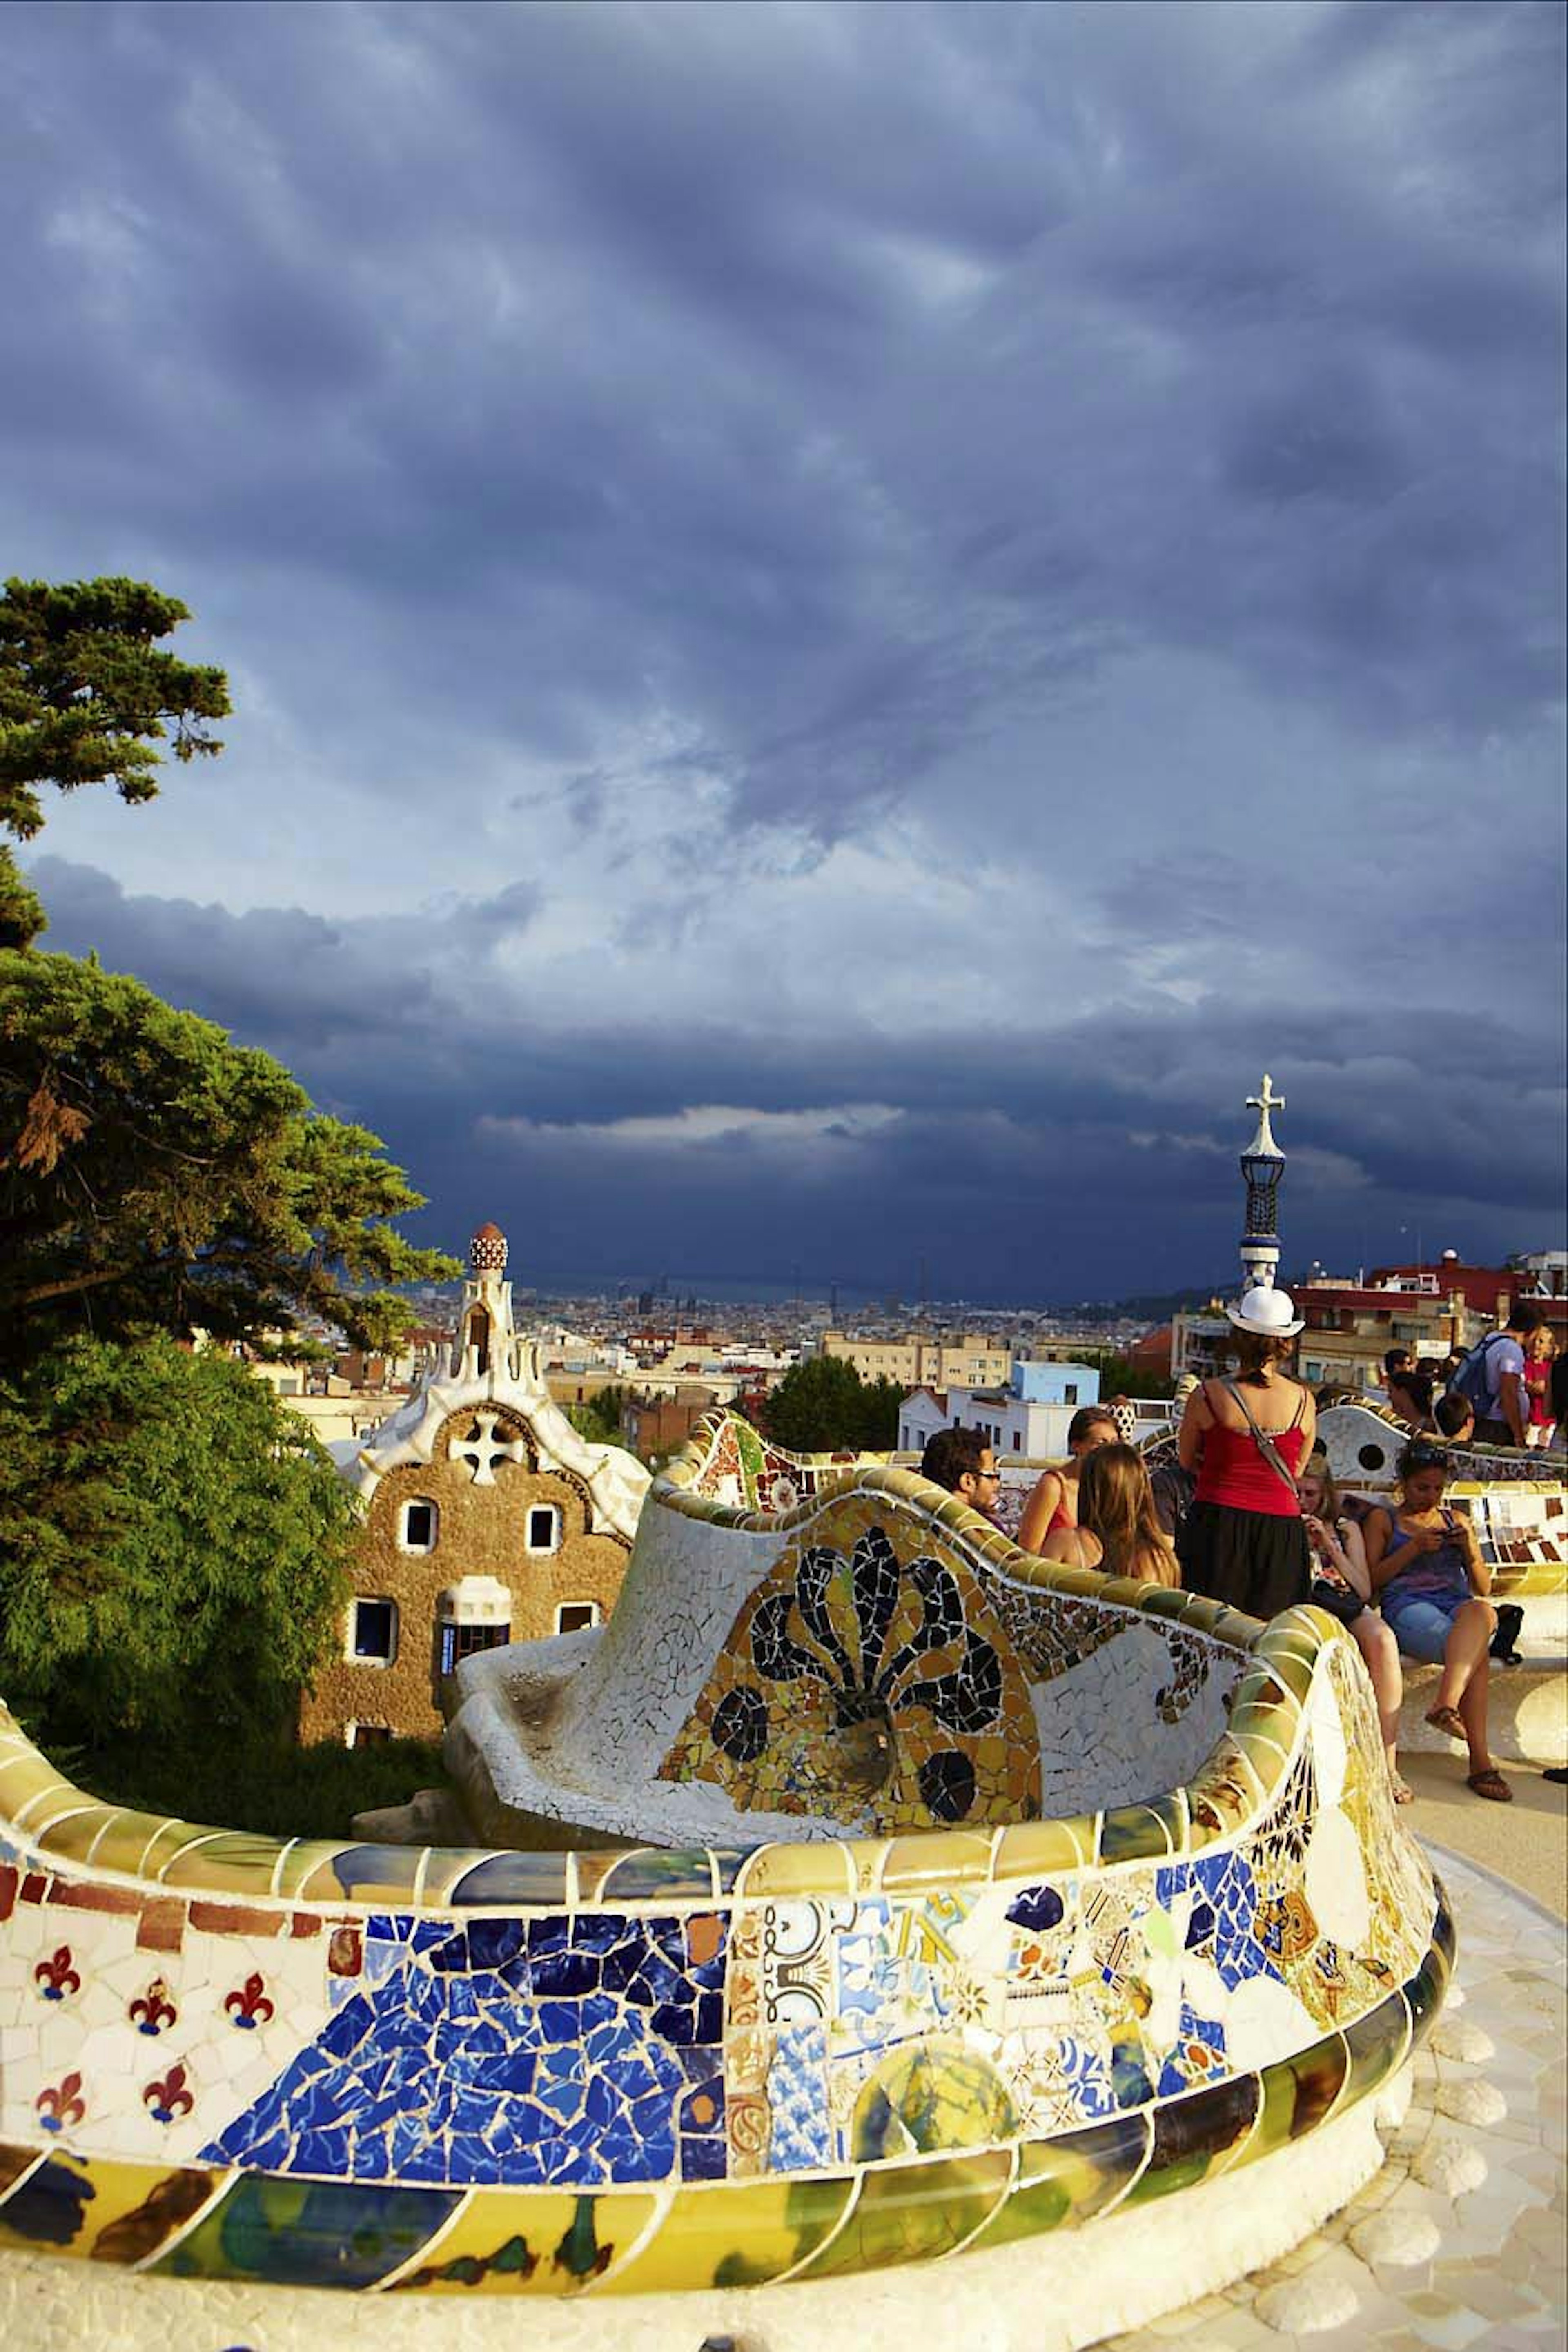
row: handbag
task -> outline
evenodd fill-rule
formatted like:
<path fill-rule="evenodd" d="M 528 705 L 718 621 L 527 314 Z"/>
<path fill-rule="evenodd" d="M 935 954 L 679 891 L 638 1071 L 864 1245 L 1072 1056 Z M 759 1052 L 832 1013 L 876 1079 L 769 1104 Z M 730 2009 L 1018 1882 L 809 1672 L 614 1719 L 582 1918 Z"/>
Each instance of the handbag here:
<path fill-rule="evenodd" d="M 1296 1479 L 1275 1445 L 1272 1437 L 1259 1427 L 1248 1405 L 1233 1379 L 1227 1378 L 1221 1383 L 1243 1413 L 1258 1451 L 1267 1464 L 1279 1476 L 1288 1488 L 1299 1512 L 1300 1501 Z"/>

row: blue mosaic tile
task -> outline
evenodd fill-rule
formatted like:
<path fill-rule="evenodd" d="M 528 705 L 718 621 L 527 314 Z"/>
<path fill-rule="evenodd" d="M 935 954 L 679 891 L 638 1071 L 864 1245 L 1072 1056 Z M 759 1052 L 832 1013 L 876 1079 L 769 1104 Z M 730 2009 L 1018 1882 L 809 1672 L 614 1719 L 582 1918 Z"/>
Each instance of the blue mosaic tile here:
<path fill-rule="evenodd" d="M 826 2066 L 827 2035 L 825 2024 L 794 2024 L 779 2028 L 766 2083 L 771 2127 L 769 2168 L 781 2171 L 827 2166 L 833 2159 L 833 2140 L 829 2118 Z"/>
<path fill-rule="evenodd" d="M 598 1914 L 566 1919 L 471 1918 L 420 1950 L 418 1937 L 376 1939 L 385 1963 L 357 1982 L 314 2042 L 208 2149 L 209 2160 L 310 2175 L 357 2169 L 361 2176 L 419 2185 L 604 2185 L 613 2181 L 721 2178 L 725 2168 L 721 2062 L 724 1958 L 722 1922 L 704 1922 L 701 1961 L 690 1958 L 692 1923 Z"/>

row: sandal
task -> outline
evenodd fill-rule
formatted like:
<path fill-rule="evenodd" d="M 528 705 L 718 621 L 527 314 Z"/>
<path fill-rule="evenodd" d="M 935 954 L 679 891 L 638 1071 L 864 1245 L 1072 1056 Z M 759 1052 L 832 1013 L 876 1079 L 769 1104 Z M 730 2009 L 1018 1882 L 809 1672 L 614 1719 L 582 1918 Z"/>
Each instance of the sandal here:
<path fill-rule="evenodd" d="M 1415 1791 L 1397 1771 L 1392 1771 L 1390 1777 L 1393 1800 L 1396 1806 L 1407 1805 L 1414 1801 Z"/>
<path fill-rule="evenodd" d="M 1467 1737 L 1463 1721 L 1455 1706 L 1436 1706 L 1427 1712 L 1425 1718 L 1426 1724 L 1454 1739 L 1464 1740 Z"/>
<path fill-rule="evenodd" d="M 1508 1802 L 1512 1801 L 1512 1790 L 1500 1771 L 1493 1766 L 1468 1775 L 1468 1786 L 1479 1796 L 1493 1801 Z"/>

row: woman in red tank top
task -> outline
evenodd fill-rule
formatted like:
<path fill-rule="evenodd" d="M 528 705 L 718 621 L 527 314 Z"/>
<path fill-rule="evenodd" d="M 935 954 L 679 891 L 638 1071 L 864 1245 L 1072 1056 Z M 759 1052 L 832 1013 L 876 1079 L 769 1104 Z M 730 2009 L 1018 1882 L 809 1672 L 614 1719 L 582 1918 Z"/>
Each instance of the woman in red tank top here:
<path fill-rule="evenodd" d="M 1303 1325 L 1288 1293 L 1268 1286 L 1252 1289 L 1226 1314 L 1237 1331 L 1237 1377 L 1204 1381 L 1188 1399 L 1177 1447 L 1183 1466 L 1196 1472 L 1196 1488 L 1183 1534 L 1181 1559 L 1184 1586 L 1265 1620 L 1308 1598 L 1311 1578 L 1310 1555 L 1294 1479 L 1311 1453 L 1316 1432 L 1315 1408 L 1309 1391 L 1279 1370 Z"/>

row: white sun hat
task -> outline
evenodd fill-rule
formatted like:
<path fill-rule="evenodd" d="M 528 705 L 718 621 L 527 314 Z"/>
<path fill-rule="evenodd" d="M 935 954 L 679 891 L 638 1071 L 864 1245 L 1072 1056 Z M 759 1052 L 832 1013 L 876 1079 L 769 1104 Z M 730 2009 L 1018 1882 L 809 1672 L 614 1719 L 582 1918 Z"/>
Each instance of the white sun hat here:
<path fill-rule="evenodd" d="M 1293 1299 L 1287 1291 L 1269 1286 L 1258 1286 L 1246 1291 L 1237 1305 L 1226 1307 L 1227 1319 L 1239 1330 L 1262 1337 L 1287 1339 L 1296 1336 L 1304 1328 L 1305 1318 L 1296 1316 Z"/>

